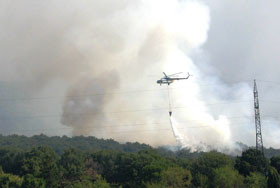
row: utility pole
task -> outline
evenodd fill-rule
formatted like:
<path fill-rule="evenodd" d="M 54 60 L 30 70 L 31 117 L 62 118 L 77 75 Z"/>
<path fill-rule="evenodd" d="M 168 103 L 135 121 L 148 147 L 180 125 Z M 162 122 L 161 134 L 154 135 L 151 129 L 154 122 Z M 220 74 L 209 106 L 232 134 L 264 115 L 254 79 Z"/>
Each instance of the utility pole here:
<path fill-rule="evenodd" d="M 264 157 L 263 145 L 261 129 L 261 128 L 260 111 L 258 95 L 257 85 L 256 84 L 256 80 L 254 80 L 254 102 L 255 118 L 256 135 L 256 150 L 259 150 L 262 154 Z"/>

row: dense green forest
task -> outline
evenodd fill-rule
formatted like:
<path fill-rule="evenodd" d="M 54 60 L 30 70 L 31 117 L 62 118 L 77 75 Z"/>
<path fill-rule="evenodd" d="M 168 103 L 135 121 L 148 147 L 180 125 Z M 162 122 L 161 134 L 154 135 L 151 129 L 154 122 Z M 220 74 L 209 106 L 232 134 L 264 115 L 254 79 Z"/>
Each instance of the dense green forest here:
<path fill-rule="evenodd" d="M 145 144 L 133 143 L 120 144 L 113 140 L 108 140 L 98 139 L 94 137 L 48 137 L 44 135 L 29 137 L 13 135 L 14 136 L 0 136 L 0 187 L 7 188 L 100 188 L 146 188 L 179 188 L 183 187 L 220 188 L 225 188 L 229 187 L 237 188 L 250 187 L 254 188 L 263 187 L 274 188 L 280 187 L 280 159 L 279 150 L 271 149 L 266 149 L 266 153 L 268 157 L 264 158 L 260 152 L 252 148 L 246 148 L 240 156 L 230 156 L 216 151 L 206 152 L 197 152 L 193 153 L 188 150 L 180 150 L 175 152 L 162 148 L 153 148 Z"/>

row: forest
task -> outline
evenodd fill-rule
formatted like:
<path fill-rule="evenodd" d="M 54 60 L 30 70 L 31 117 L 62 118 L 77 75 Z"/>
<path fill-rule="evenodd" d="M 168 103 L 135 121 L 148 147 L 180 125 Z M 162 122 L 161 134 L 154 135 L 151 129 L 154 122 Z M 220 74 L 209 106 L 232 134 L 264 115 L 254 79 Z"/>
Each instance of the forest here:
<path fill-rule="evenodd" d="M 145 144 L 135 143 L 129 143 L 121 144 L 111 139 L 107 140 L 93 137 L 69 137 L 65 136 L 61 137 L 50 137 L 43 135 L 39 135 L 30 137 L 14 135 L 9 136 L 0 136 L 0 187 L 3 188 L 143 188 L 194 188 L 198 187 L 203 188 L 225 188 L 229 187 L 236 188 L 264 188 L 274 188 L 280 187 L 280 151 L 272 148 L 265 149 L 265 158 L 257 149 L 246 147 L 240 156 L 230 156 L 216 151 L 202 152 L 192 152 L 188 149 L 180 150 L 173 152 L 163 147 L 155 148 Z"/>

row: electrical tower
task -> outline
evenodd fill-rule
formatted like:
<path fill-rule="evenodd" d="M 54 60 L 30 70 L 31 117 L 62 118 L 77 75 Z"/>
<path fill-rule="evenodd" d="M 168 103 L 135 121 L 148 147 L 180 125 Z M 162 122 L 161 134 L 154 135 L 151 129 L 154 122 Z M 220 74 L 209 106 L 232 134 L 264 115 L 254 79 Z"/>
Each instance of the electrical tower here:
<path fill-rule="evenodd" d="M 256 80 L 254 80 L 254 101 L 255 117 L 256 134 L 256 149 L 260 151 L 264 156 L 263 145 L 261 129 L 260 112 L 258 96 L 258 92 L 256 82 Z"/>

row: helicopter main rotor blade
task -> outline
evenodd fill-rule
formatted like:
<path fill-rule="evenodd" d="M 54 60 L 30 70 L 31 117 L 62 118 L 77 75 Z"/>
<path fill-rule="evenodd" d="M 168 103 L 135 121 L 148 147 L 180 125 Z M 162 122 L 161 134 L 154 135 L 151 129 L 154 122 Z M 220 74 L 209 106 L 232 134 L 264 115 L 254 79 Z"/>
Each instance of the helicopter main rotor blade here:
<path fill-rule="evenodd" d="M 168 77 L 174 76 L 180 74 L 184 73 L 183 72 L 179 72 L 174 74 L 168 75 Z"/>

